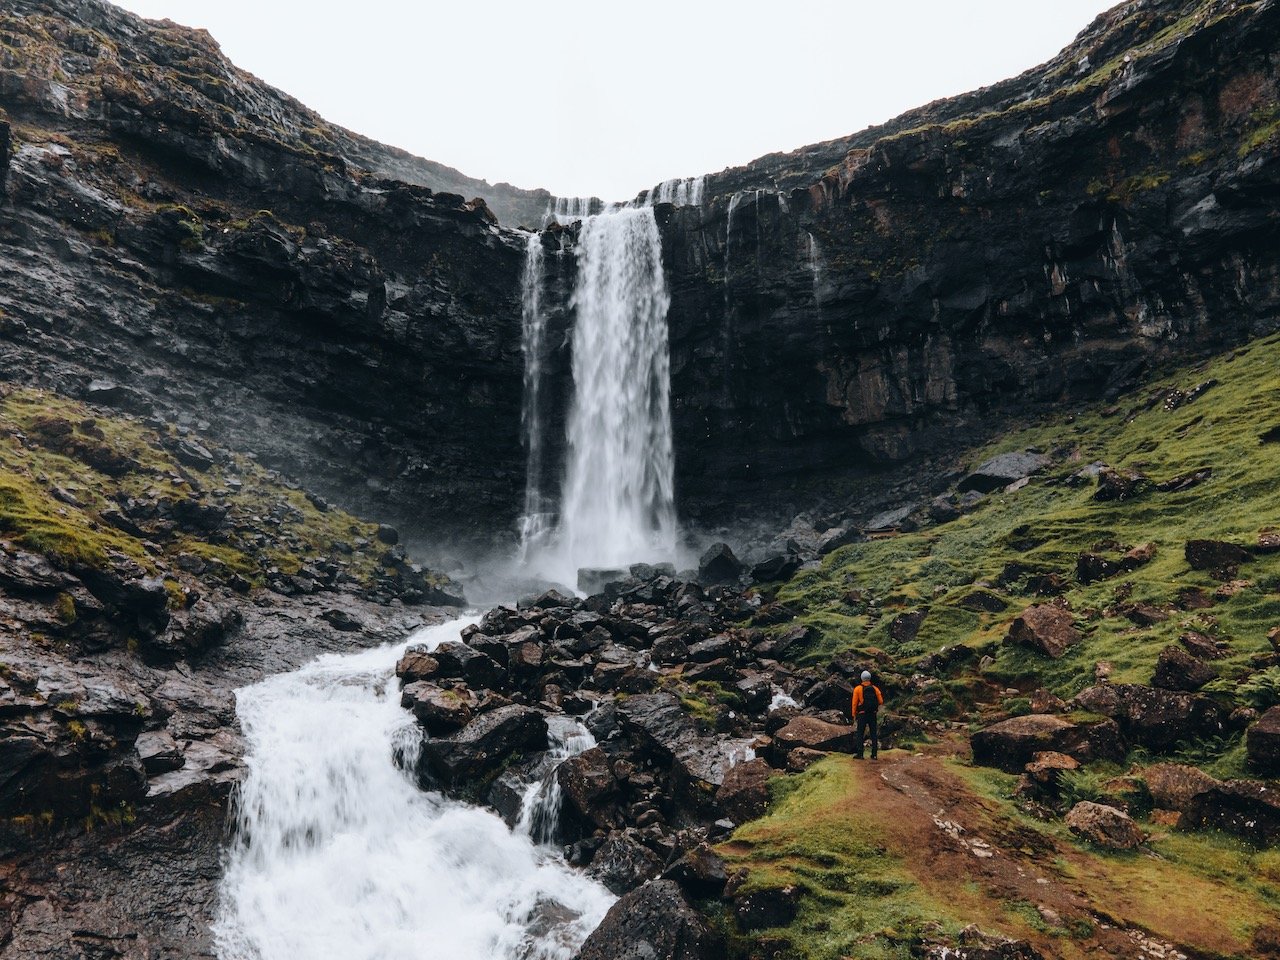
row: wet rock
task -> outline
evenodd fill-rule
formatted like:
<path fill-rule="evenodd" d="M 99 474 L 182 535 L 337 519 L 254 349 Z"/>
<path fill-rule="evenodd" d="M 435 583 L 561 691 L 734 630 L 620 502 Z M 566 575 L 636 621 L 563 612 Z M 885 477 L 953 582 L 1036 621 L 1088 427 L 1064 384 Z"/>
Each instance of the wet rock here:
<path fill-rule="evenodd" d="M 1187 803 L 1180 825 L 1190 829 L 1217 829 L 1240 836 L 1260 845 L 1270 845 L 1280 842 L 1280 789 L 1275 782 L 1251 780 L 1228 780 L 1214 785 L 1194 795 Z"/>
<path fill-rule="evenodd" d="M 1114 807 L 1089 801 L 1082 801 L 1074 806 L 1066 816 L 1066 822 L 1071 832 L 1105 848 L 1123 850 L 1135 849 L 1144 842 L 1145 836 L 1139 826 L 1124 812 Z"/>
<path fill-rule="evenodd" d="M 446 735 L 465 726 L 472 719 L 477 703 L 475 696 L 465 689 L 442 688 L 428 681 L 416 681 L 405 686 L 401 695 L 401 706 L 409 710 L 432 737 Z"/>
<path fill-rule="evenodd" d="M 1185 557 L 1192 569 L 1206 571 L 1217 579 L 1226 580 L 1233 578 L 1238 571 L 1239 566 L 1251 558 L 1247 550 L 1235 544 L 1218 540 L 1198 539 L 1188 541 L 1185 547 Z"/>
<path fill-rule="evenodd" d="M 699 559 L 698 576 L 699 581 L 704 584 L 730 583 L 738 579 L 744 567 L 726 543 L 716 543 L 709 547 Z"/>
<path fill-rule="evenodd" d="M 135 741 L 135 748 L 148 776 L 152 776 L 181 768 L 185 760 L 179 745 L 169 733 L 163 730 L 142 732 Z"/>
<path fill-rule="evenodd" d="M 428 653 L 426 647 L 420 646 L 410 646 L 401 657 L 396 666 L 396 674 L 401 680 L 405 684 L 434 677 L 440 671 L 440 663 Z"/>
<path fill-rule="evenodd" d="M 634 831 L 615 831 L 610 833 L 594 854 L 587 872 L 612 892 L 621 896 L 658 876 L 662 869 L 662 861 L 656 854 L 641 843 Z"/>
<path fill-rule="evenodd" d="M 579 592 L 588 595 L 610 592 L 609 588 L 626 580 L 632 575 L 639 580 L 651 579 L 652 577 L 643 577 L 630 574 L 628 570 L 612 568 L 580 568 L 577 573 L 577 588 Z M 616 589 L 611 592 L 617 593 Z"/>
<path fill-rule="evenodd" d="M 428 739 L 422 746 L 421 761 L 429 772 L 450 783 L 477 780 L 497 770 L 516 751 L 546 747 L 547 725 L 542 713 L 529 707 L 513 704 L 484 713 L 472 720 L 460 731 L 449 737 Z"/>
<path fill-rule="evenodd" d="M 1274 776 L 1280 775 L 1280 706 L 1273 706 L 1263 713 L 1260 719 L 1248 729 L 1246 737 L 1246 746 L 1249 762 L 1252 767 L 1265 775 Z"/>
<path fill-rule="evenodd" d="M 594 747 L 562 762 L 556 770 L 556 775 L 564 800 L 583 822 L 598 828 L 610 828 L 618 825 L 619 819 L 616 809 L 617 784 L 609 759 L 601 748 Z"/>
<path fill-rule="evenodd" d="M 1028 647 L 1054 659 L 1062 657 L 1069 647 L 1080 641 L 1081 636 L 1075 625 L 1074 618 L 1070 612 L 1053 604 L 1041 604 L 1028 607 L 1015 619 L 1006 636 L 1006 642 Z"/>
<path fill-rule="evenodd" d="M 400 542 L 400 537 L 399 533 L 394 527 L 384 524 L 379 524 L 374 535 L 378 541 L 384 544 L 394 546 Z"/>
<path fill-rule="evenodd" d="M 668 880 L 654 880 L 621 898 L 610 910 L 598 928 L 587 939 L 574 960 L 723 960 L 723 945 L 704 920 L 685 900 L 678 885 Z"/>
<path fill-rule="evenodd" d="M 1152 681 L 1153 686 L 1171 690 L 1177 690 L 1194 692 L 1218 677 L 1217 670 L 1180 647 L 1170 645 L 1163 649 L 1158 657 Z"/>
<path fill-rule="evenodd" d="M 1219 781 L 1195 767 L 1178 764 L 1156 764 L 1143 770 L 1141 776 L 1155 806 L 1162 809 L 1181 812 L 1187 810 L 1193 798 L 1211 788 L 1219 785 Z"/>
<path fill-rule="evenodd" d="M 473 689 L 495 688 L 501 686 L 506 673 L 500 665 L 488 656 L 461 642 L 447 641 L 438 645 L 431 655 L 438 663 L 437 678 L 463 679 Z"/>
<path fill-rule="evenodd" d="M 729 878 L 725 862 L 705 843 L 701 843 L 685 853 L 662 873 L 662 878 L 676 882 L 691 899 L 698 900 L 720 897 Z"/>
<path fill-rule="evenodd" d="M 960 481 L 956 488 L 961 491 L 974 491 L 989 493 L 1003 488 L 1019 480 L 1032 476 L 1048 467 L 1051 462 L 1049 458 L 1039 453 L 1026 451 L 1001 454 L 982 463 Z"/>
<path fill-rule="evenodd" d="M 738 825 L 761 816 L 765 813 L 769 800 L 768 780 L 774 775 L 774 770 L 765 760 L 756 758 L 733 766 L 725 773 L 724 780 L 716 794 L 716 805 Z"/>

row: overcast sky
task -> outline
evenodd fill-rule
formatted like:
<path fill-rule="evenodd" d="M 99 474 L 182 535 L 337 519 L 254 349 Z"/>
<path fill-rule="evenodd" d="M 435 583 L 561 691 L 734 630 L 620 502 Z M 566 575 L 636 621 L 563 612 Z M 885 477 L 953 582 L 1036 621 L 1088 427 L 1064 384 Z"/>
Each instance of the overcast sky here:
<path fill-rule="evenodd" d="M 1051 58 L 1109 4 L 1104 0 L 895 0 L 792 0 L 717 2 L 702 0 L 360 0 L 125 0 L 121 5 L 143 15 L 207 28 L 234 62 L 298 98 L 335 123 L 485 179 L 550 189 L 555 194 L 625 199 L 663 179 L 713 172 L 769 153 L 851 133 L 925 102 L 995 82 Z"/>

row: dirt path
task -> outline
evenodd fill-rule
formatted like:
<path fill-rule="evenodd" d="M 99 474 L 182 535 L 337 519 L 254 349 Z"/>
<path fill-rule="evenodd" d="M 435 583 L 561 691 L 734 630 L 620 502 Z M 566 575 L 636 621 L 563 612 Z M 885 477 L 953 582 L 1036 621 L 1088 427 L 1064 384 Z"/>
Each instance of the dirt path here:
<path fill-rule="evenodd" d="M 910 865 L 922 887 L 987 929 L 1000 929 L 1009 904 L 1019 905 L 1026 918 L 1002 931 L 1028 939 L 1048 957 L 1065 958 L 1106 956 L 1150 960 L 1196 960 L 1203 957 L 1257 956 L 1256 951 L 1234 934 L 1223 919 L 1257 907 L 1229 886 L 1178 868 L 1149 852 L 1113 855 L 1091 852 L 1014 819 L 1001 804 L 979 795 L 944 760 L 960 751 L 958 745 L 942 744 L 923 754 L 885 753 L 866 774 L 858 801 L 858 814 L 876 820 L 889 850 Z"/>

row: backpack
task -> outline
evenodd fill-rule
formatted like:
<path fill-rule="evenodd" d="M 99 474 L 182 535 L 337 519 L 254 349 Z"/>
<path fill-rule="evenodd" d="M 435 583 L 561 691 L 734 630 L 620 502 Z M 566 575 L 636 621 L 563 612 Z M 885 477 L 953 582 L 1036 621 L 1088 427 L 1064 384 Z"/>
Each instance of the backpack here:
<path fill-rule="evenodd" d="M 864 715 L 877 715 L 880 705 L 880 701 L 878 688 L 873 684 L 864 686 L 860 684 L 859 685 L 863 692 L 862 700 L 859 712 Z"/>

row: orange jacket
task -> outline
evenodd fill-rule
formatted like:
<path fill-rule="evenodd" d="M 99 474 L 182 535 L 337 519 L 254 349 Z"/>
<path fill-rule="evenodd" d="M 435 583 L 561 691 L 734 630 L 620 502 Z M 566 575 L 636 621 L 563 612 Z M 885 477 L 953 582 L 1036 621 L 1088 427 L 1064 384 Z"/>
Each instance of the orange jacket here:
<path fill-rule="evenodd" d="M 865 691 L 873 691 L 876 699 L 876 710 L 884 704 L 883 696 L 880 690 L 871 682 L 867 681 L 861 683 L 854 688 L 852 698 L 852 711 L 855 716 L 862 712 L 864 707 L 864 698 L 870 695 Z"/>

